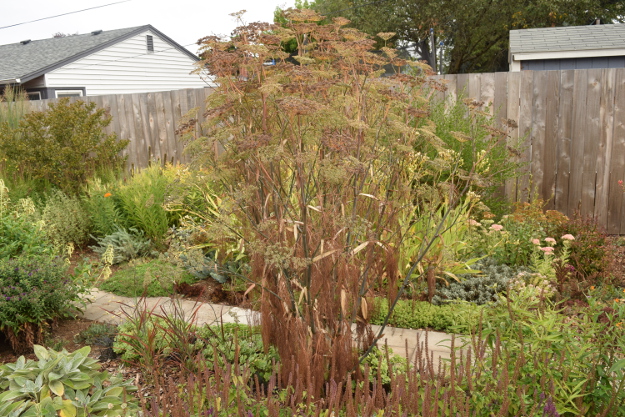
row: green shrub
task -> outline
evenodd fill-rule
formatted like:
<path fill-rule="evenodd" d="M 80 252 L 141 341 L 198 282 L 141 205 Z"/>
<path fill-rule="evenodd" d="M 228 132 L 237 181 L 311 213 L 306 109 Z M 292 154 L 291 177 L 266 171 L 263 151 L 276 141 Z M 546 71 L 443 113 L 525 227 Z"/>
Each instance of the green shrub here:
<path fill-rule="evenodd" d="M 89 234 L 90 222 L 87 214 L 83 207 L 79 198 L 75 196 L 69 196 L 59 190 L 51 192 L 47 199 L 45 206 L 42 213 L 42 219 L 45 225 L 45 232 L 51 242 L 58 246 L 64 246 L 71 243 L 80 246 L 89 238 Z"/>
<path fill-rule="evenodd" d="M 428 302 L 409 300 L 399 300 L 392 315 L 389 320 L 388 325 L 401 328 L 420 329 L 430 329 L 442 331 L 466 332 L 477 324 L 479 320 L 480 310 L 477 306 L 466 304 L 433 305 Z M 371 323 L 379 325 L 383 324 L 385 318 L 388 313 L 388 300 L 376 297 L 374 304 L 374 313 L 371 318 Z"/>
<path fill-rule="evenodd" d="M 137 173 L 125 184 L 117 188 L 116 193 L 113 198 L 120 209 L 128 227 L 133 227 L 144 232 L 147 237 L 157 244 L 161 243 L 166 234 L 170 224 L 168 212 L 164 208 L 165 199 L 169 185 L 173 180 L 172 175 L 176 172 L 172 169 L 164 169 L 154 163 L 151 167 L 142 170 Z"/>
<path fill-rule="evenodd" d="M 152 246 L 151 241 L 144 238 L 144 233 L 134 228 L 127 230 L 118 228 L 115 232 L 102 238 L 95 238 L 99 246 L 89 246 L 93 251 L 101 256 L 107 249 L 109 245 L 113 247 L 114 254 L 112 263 L 117 264 L 144 256 L 150 255 Z"/>
<path fill-rule="evenodd" d="M 104 109 L 96 109 L 95 103 L 86 103 L 80 100 L 70 104 L 69 99 L 62 99 L 55 103 L 51 103 L 48 110 L 44 112 L 33 112 L 24 116 L 17 128 L 12 128 L 6 124 L 0 124 L 0 151 L 7 157 L 7 169 L 12 172 L 18 172 L 41 183 L 54 185 L 66 192 L 76 193 L 100 168 L 110 167 L 121 168 L 126 159 L 118 154 L 127 146 L 128 140 L 116 141 L 116 134 L 104 135 L 104 129 L 111 121 L 110 116 L 106 116 Z"/>
<path fill-rule="evenodd" d="M 88 357 L 91 348 L 87 346 L 74 352 L 48 350 L 36 344 L 34 348 L 38 360 L 27 360 L 22 356 L 15 362 L 0 366 L 0 415 L 13 417 L 40 416 L 73 416 L 77 417 L 98 416 L 135 416 L 138 409 L 137 401 L 130 393 L 137 390 L 129 380 L 125 381 L 116 376 L 110 376 L 108 372 L 98 372 L 100 365 L 96 360 Z"/>
<path fill-rule="evenodd" d="M 498 294 L 507 292 L 509 283 L 522 271 L 528 272 L 528 268 L 513 268 L 503 264 L 499 264 L 491 258 L 487 258 L 473 265 L 473 268 L 480 271 L 478 274 L 465 274 L 458 276 L 461 280 L 458 282 L 451 281 L 449 285 L 439 284 L 437 287 L 437 294 L 432 301 L 435 304 L 441 304 L 447 301 L 459 300 L 474 303 L 480 305 L 499 301 Z"/>
<path fill-rule="evenodd" d="M 557 231 L 557 237 L 566 234 L 570 234 L 574 236 L 574 240 L 570 241 L 570 246 L 569 263 L 574 269 L 580 280 L 593 279 L 587 285 L 593 285 L 597 283 L 597 278 L 606 278 L 607 273 L 609 273 L 610 257 L 613 251 L 607 238 L 607 234 L 602 230 L 593 218 L 581 216 L 578 212 L 573 218 L 561 224 Z"/>
<path fill-rule="evenodd" d="M 100 284 L 100 288 L 105 291 L 111 292 L 120 296 L 133 297 L 144 296 L 151 297 L 170 296 L 175 293 L 173 286 L 176 283 L 192 283 L 196 281 L 192 276 L 179 267 L 160 260 L 153 259 L 148 261 L 142 260 L 137 260 L 128 264 L 117 271 L 107 279 Z"/>
<path fill-rule="evenodd" d="M 490 415 L 494 406 L 502 406 L 496 399 L 505 391 L 512 402 L 508 404 L 508 415 L 530 415 L 521 410 L 542 410 L 546 402 L 551 402 L 558 415 L 573 416 L 625 416 L 625 361 L 622 357 L 625 335 L 620 323 L 625 320 L 625 307 L 615 303 L 612 307 L 596 304 L 589 298 L 590 307 L 572 317 L 560 313 L 557 306 L 547 304 L 525 292 L 511 292 L 508 303 L 484 310 L 484 319 L 479 332 L 485 340 L 479 346 L 472 342 L 474 351 L 484 349 L 485 354 L 481 355 L 473 365 L 474 369 L 487 370 L 471 381 L 472 387 L 466 386 L 461 388 L 471 390 L 474 415 Z M 486 386 L 494 383 L 499 387 L 497 396 L 483 394 Z M 501 387 L 498 380 L 505 374 L 510 380 L 507 386 Z M 479 333 L 476 327 L 473 334 Z"/>
<path fill-rule="evenodd" d="M 0 259 L 0 329 L 8 338 L 14 351 L 21 352 L 32 348 L 33 342 L 42 343 L 43 331 L 46 321 L 70 315 L 72 306 L 70 303 L 80 301 L 81 287 L 68 278 L 67 266 L 62 260 L 48 256 L 23 256 L 10 259 Z"/>
<path fill-rule="evenodd" d="M 460 154 L 462 162 L 461 168 L 470 171 L 473 167 L 477 167 L 479 173 L 486 174 L 491 181 L 482 185 L 482 196 L 487 205 L 491 208 L 505 207 L 505 203 L 494 197 L 494 192 L 508 179 L 518 175 L 518 171 L 522 164 L 514 155 L 520 150 L 520 142 L 516 144 L 511 143 L 509 138 L 504 131 L 495 126 L 496 119 L 486 114 L 484 107 L 471 100 L 465 100 L 461 94 L 452 106 L 446 102 L 434 102 L 430 108 L 430 118 L 436 126 L 436 135 L 445 143 L 446 147 Z M 498 140 L 495 146 L 491 145 L 493 140 Z"/>
<path fill-rule="evenodd" d="M 105 323 L 100 323 L 94 322 L 85 330 L 74 337 L 74 341 L 78 343 L 84 343 L 90 345 L 95 345 L 108 346 L 112 341 L 117 333 L 118 326 Z"/>
<path fill-rule="evenodd" d="M 103 183 L 99 178 L 95 178 L 88 182 L 84 198 L 84 204 L 91 222 L 93 235 L 97 237 L 102 237 L 113 234 L 120 228 L 125 227 L 126 223 L 121 210 L 116 202 L 116 198 L 112 192 L 115 192 L 114 185 Z"/>

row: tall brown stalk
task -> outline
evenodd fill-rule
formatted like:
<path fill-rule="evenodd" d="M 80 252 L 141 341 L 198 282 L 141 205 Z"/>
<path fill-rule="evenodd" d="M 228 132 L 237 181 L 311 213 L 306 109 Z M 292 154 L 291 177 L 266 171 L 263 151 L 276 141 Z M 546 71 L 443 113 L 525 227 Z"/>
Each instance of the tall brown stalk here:
<path fill-rule="evenodd" d="M 426 160 L 416 145 L 443 150 L 442 142 L 433 134 L 433 126 L 425 121 L 431 91 L 439 86 L 427 80 L 428 66 L 400 59 L 390 47 L 373 53 L 374 40 L 353 28 L 344 28 L 348 21 L 338 17 L 329 25 L 317 24 L 322 18 L 310 10 L 290 11 L 286 27 L 255 23 L 238 29 L 230 41 L 212 37 L 203 39 L 200 68 L 211 72 L 219 86 L 207 101 L 205 137 L 197 138 L 189 145 L 200 163 L 210 167 L 211 180 L 223 190 L 223 216 L 212 225 L 216 237 L 227 227 L 245 240 L 252 264 L 251 283 L 262 290 L 262 325 L 264 342 L 278 346 L 284 375 L 298 375 L 315 397 L 320 396 L 328 379 L 341 383 L 357 367 L 358 353 L 353 348 L 354 338 L 367 348 L 374 339 L 368 322 L 370 311 L 367 299 L 375 288 L 388 287 L 391 298 L 397 296 L 399 251 L 407 225 L 399 221 L 404 210 L 412 213 L 421 193 L 440 194 L 453 206 L 459 187 L 446 180 L 425 182 L 427 178 L 442 178 L 432 173 L 449 163 L 444 159 Z M 281 42 L 296 38 L 300 53 L 291 57 L 282 51 Z M 412 66 L 411 75 L 398 72 L 401 67 Z"/>

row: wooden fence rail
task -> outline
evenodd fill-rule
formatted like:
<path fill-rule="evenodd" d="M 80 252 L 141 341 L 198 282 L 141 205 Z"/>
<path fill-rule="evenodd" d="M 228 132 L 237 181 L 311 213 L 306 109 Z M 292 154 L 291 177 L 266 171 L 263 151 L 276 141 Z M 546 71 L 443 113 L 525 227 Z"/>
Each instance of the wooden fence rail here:
<path fill-rule="evenodd" d="M 512 119 L 519 124 L 511 133 L 511 140 L 524 140 L 522 159 L 526 164 L 525 170 L 517 179 L 508 181 L 504 188 L 505 195 L 513 201 L 525 201 L 537 197 L 548 201 L 547 209 L 556 209 L 570 216 L 578 209 L 584 215 L 591 215 L 612 234 L 625 234 L 625 221 L 621 221 L 625 211 L 624 193 L 618 181 L 625 179 L 625 69 L 602 69 L 447 75 L 438 77 L 447 81 L 447 91 L 439 94 L 439 98 L 453 102 L 460 94 L 489 104 L 489 110 L 497 120 Z M 186 161 L 181 142 L 175 131 L 182 117 L 191 109 L 202 106 L 211 88 L 153 93 L 86 97 L 82 99 L 106 108 L 114 118 L 108 130 L 131 141 L 127 151 L 130 168 L 146 166 L 151 159 L 177 163 Z M 51 100 L 30 102 L 36 110 L 44 110 Z"/>

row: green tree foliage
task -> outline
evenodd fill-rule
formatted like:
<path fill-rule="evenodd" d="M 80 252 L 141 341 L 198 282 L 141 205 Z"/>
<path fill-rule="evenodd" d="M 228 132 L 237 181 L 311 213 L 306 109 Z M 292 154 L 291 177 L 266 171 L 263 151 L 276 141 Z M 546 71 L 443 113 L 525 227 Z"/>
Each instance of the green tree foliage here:
<path fill-rule="evenodd" d="M 509 30 L 513 29 L 590 24 L 599 18 L 602 22 L 622 21 L 624 2 L 620 0 L 539 0 L 535 1 L 449 0 L 383 0 L 375 2 L 364 0 L 316 0 L 312 8 L 329 17 L 342 16 L 351 20 L 353 26 L 372 35 L 382 32 L 396 32 L 399 44 L 415 50 L 425 60 L 433 66 L 434 61 L 431 49 L 430 29 L 434 30 L 436 42 L 442 41 L 445 56 L 441 70 L 448 73 L 460 73 L 506 71 L 508 67 Z"/>
<path fill-rule="evenodd" d="M 69 99 L 62 99 L 55 103 L 51 103 L 48 110 L 44 112 L 33 112 L 24 116 L 17 128 L 13 128 L 7 123 L 0 123 L 0 152 L 4 157 L 9 172 L 16 172 L 36 181 L 54 185 L 66 192 L 76 193 L 99 168 L 120 168 L 126 159 L 119 154 L 127 145 L 129 140 L 117 140 L 115 134 L 106 135 L 103 130 L 111 122 L 111 117 L 107 116 L 104 109 L 96 109 L 95 103 L 86 103 L 80 100 L 70 104 Z"/>

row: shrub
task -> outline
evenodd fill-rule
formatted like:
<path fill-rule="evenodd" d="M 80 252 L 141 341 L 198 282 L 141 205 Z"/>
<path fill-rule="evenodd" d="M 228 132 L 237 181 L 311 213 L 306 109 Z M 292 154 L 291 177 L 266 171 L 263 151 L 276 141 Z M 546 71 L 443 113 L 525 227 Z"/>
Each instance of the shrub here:
<path fill-rule="evenodd" d="M 33 343 L 42 343 L 43 331 L 47 321 L 69 316 L 72 308 L 72 302 L 80 302 L 81 287 L 68 278 L 67 266 L 62 260 L 48 256 L 27 257 L 22 256 L 10 259 L 0 259 L 0 329 L 7 337 L 12 347 L 15 352 L 22 352 L 32 348 Z"/>
<path fill-rule="evenodd" d="M 78 417 L 95 416 L 135 416 L 138 408 L 136 399 L 129 394 L 136 390 L 129 380 L 125 381 L 120 378 L 98 370 L 100 366 L 96 360 L 88 357 L 90 350 L 88 346 L 71 353 L 64 351 L 58 352 L 35 345 L 34 350 L 38 360 L 26 360 L 22 355 L 16 362 L 0 365 L 0 416 L 74 416 Z"/>
<path fill-rule="evenodd" d="M 625 415 L 625 361 L 619 353 L 623 351 L 624 332 L 620 324 L 625 318 L 625 308 L 617 303 L 607 310 L 602 305 L 591 303 L 590 307 L 573 317 L 567 317 L 542 300 L 527 292 L 510 292 L 508 303 L 484 310 L 484 319 L 480 328 L 474 328 L 474 334 L 483 337 L 485 341 L 471 344 L 475 352 L 483 348 L 486 353 L 473 364 L 473 368 L 489 370 L 472 381 L 472 393 L 479 393 L 487 384 L 500 383 L 503 376 L 511 378 L 506 388 L 498 391 L 508 394 L 507 415 L 538 415 L 548 403 L 560 415 L 575 416 L 598 415 Z M 494 400 L 497 407 L 504 405 L 496 397 L 477 394 L 473 399 L 475 415 L 483 415 L 492 409 Z M 483 410 L 478 413 L 478 406 Z"/>
<path fill-rule="evenodd" d="M 83 207 L 79 198 L 75 196 L 69 196 L 59 190 L 51 192 L 48 197 L 41 217 L 45 225 L 45 232 L 51 242 L 58 246 L 64 246 L 70 243 L 80 246 L 88 239 L 89 235 L 90 222 L 87 214 Z"/>
<path fill-rule="evenodd" d="M 85 207 L 91 221 L 93 234 L 100 238 L 114 233 L 120 228 L 125 227 L 126 221 L 124 218 L 114 195 L 115 190 L 113 185 L 104 183 L 97 177 L 92 180 L 88 181 L 84 198 Z"/>
<path fill-rule="evenodd" d="M 521 164 L 515 155 L 519 154 L 521 141 L 517 144 L 498 141 L 494 147 L 489 143 L 495 138 L 506 135 L 505 131 L 501 130 L 495 126 L 495 120 L 486 113 L 484 104 L 470 100 L 466 100 L 460 95 L 452 106 L 443 101 L 434 103 L 430 106 L 430 118 L 436 126 L 436 135 L 451 149 L 460 154 L 462 161 L 462 167 L 468 171 L 474 166 L 478 168 L 479 172 L 487 173 L 490 180 L 482 189 L 482 197 L 489 207 L 506 205 L 493 196 L 498 186 L 503 185 L 504 181 L 517 175 Z M 474 138 L 470 141 L 466 138 Z"/>
<path fill-rule="evenodd" d="M 442 305 L 433 305 L 428 302 L 411 300 L 399 300 L 388 322 L 388 325 L 402 328 L 417 329 L 431 329 L 441 331 L 449 331 L 453 328 L 455 332 L 467 332 L 476 325 L 479 320 L 479 308 L 469 305 L 458 305 L 454 304 Z M 388 302 L 386 299 L 376 298 L 374 304 L 374 312 L 371 318 L 371 323 L 381 325 L 388 314 Z"/>
<path fill-rule="evenodd" d="M 112 263 L 117 264 L 151 254 L 152 245 L 150 240 L 144 238 L 144 233 L 134 228 L 126 230 L 118 227 L 115 232 L 102 238 L 95 238 L 99 246 L 90 246 L 91 249 L 100 256 L 104 254 L 109 246 L 113 247 L 114 254 Z"/>
<path fill-rule="evenodd" d="M 170 217 L 164 206 L 168 188 L 176 171 L 172 168 L 163 169 L 157 163 L 134 174 L 124 185 L 117 187 L 113 200 L 118 204 L 127 226 L 140 230 L 156 244 L 160 244 L 165 236 L 170 224 Z"/>
<path fill-rule="evenodd" d="M 111 122 L 110 116 L 105 116 L 105 110 L 96 108 L 95 103 L 86 103 L 80 100 L 70 104 L 69 99 L 62 99 L 55 103 L 51 103 L 48 110 L 44 112 L 32 112 L 24 116 L 17 128 L 12 128 L 5 124 L 0 125 L 0 150 L 7 158 L 7 166 L 10 171 L 23 173 L 25 176 L 43 183 L 55 185 L 66 192 L 75 193 L 101 168 L 108 167 L 122 168 L 125 158 L 118 154 L 127 146 L 128 140 L 117 141 L 115 134 L 105 135 L 102 130 Z"/>
<path fill-rule="evenodd" d="M 480 305 L 499 301 L 499 294 L 507 292 L 508 286 L 511 280 L 515 278 L 520 271 L 527 271 L 527 268 L 513 268 L 503 264 L 498 264 L 493 258 L 487 258 L 473 265 L 474 269 L 479 270 L 478 274 L 464 274 L 460 276 L 460 282 L 451 282 L 447 285 L 439 284 L 437 290 L 437 294 L 432 301 L 435 304 L 441 304 L 447 301 L 457 300 L 471 302 Z"/>
<path fill-rule="evenodd" d="M 587 284 L 592 285 L 596 284 L 599 279 L 606 278 L 609 272 L 610 260 L 610 256 L 613 252 L 610 245 L 606 232 L 602 230 L 593 218 L 576 213 L 574 217 L 560 225 L 557 231 L 557 237 L 568 233 L 575 237 L 570 242 L 570 252 L 568 262 L 574 269 L 575 274 L 581 281 L 589 279 L 592 281 Z"/>
<path fill-rule="evenodd" d="M 155 259 L 151 260 L 144 260 L 138 259 L 121 268 L 101 283 L 100 288 L 105 291 L 111 292 L 119 296 L 134 297 L 142 296 L 151 297 L 170 296 L 175 293 L 174 288 L 174 283 L 192 283 L 196 281 L 192 276 L 180 268 L 169 263 Z"/>
<path fill-rule="evenodd" d="M 111 346 L 114 338 L 118 331 L 118 327 L 115 325 L 104 323 L 93 322 L 86 330 L 84 330 L 74 337 L 74 341 L 78 343 L 83 343 L 91 345 Z"/>
<path fill-rule="evenodd" d="M 480 245 L 478 246 L 483 256 L 492 256 L 498 263 L 502 263 L 512 266 L 530 266 L 535 247 L 531 240 L 538 238 L 559 236 L 558 231 L 559 227 L 567 221 L 567 217 L 559 212 L 552 210 L 543 211 L 545 203 L 541 200 L 535 200 L 530 203 L 517 203 L 513 214 L 503 216 L 498 224 L 503 227 L 502 232 L 504 236 L 503 242 L 495 247 Z M 482 225 L 487 227 L 492 225 L 492 220 L 487 219 L 482 221 Z M 479 227 L 477 237 L 479 243 Z"/>

